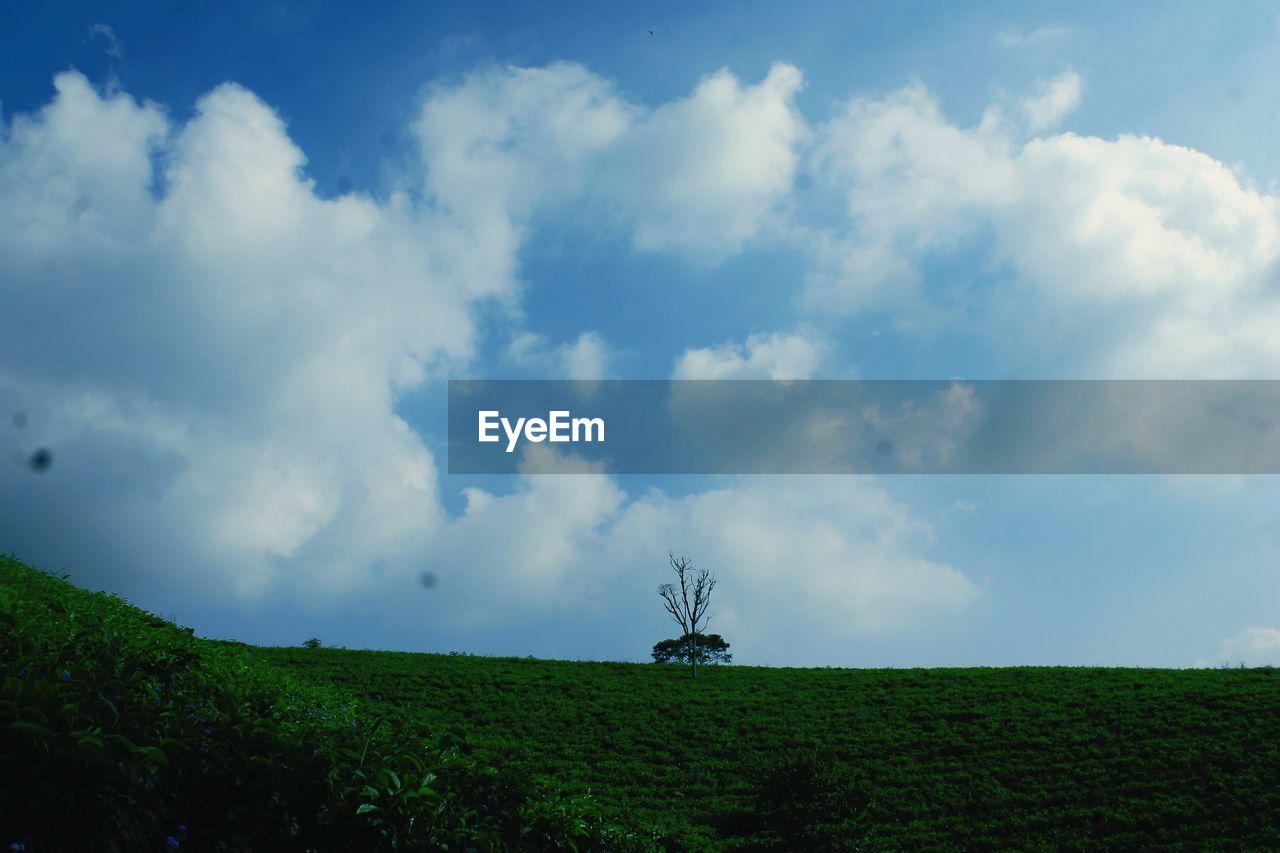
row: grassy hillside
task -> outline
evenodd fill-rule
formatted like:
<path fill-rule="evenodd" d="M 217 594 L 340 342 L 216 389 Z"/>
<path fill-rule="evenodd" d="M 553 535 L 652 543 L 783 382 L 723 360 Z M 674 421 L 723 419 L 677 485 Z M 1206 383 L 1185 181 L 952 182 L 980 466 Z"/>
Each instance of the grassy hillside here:
<path fill-rule="evenodd" d="M 26 851 L 59 850 L 630 849 L 1280 849 L 1280 679 L 1269 669 L 1187 671 L 1053 668 L 901 670 L 706 668 L 695 683 L 675 667 L 313 649 L 270 649 L 207 641 L 107 595 L 88 593 L 10 560 L 0 559 L 0 845 L 26 844 Z"/>
<path fill-rule="evenodd" d="M 656 844 L 603 822 L 589 797 L 566 798 L 513 768 L 478 762 L 464 736 L 415 725 L 334 686 L 295 675 L 256 658 L 247 646 L 207 641 L 111 596 L 90 593 L 5 557 L 0 559 L 0 847 L 14 851 L 294 850 L 646 850 Z"/>
<path fill-rule="evenodd" d="M 1056 668 L 869 670 L 706 667 L 694 682 L 679 668 L 639 664 L 584 663 L 331 650 L 262 649 L 262 658 L 382 702 L 427 727 L 462 727 L 484 752 L 592 792 L 612 813 L 712 847 L 755 844 L 795 849 L 842 837 L 872 849 L 963 847 L 983 849 L 1118 847 L 1280 849 L 1280 679 L 1271 669 L 1187 670 Z"/>

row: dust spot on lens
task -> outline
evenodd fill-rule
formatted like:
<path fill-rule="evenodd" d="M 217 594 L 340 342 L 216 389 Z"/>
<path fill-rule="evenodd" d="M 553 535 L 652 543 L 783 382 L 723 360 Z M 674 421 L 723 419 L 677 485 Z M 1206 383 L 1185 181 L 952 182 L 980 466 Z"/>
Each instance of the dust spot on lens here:
<path fill-rule="evenodd" d="M 439 581 L 434 573 L 427 571 L 421 574 L 419 578 L 419 582 L 424 589 L 434 589 Z"/>
<path fill-rule="evenodd" d="M 38 448 L 30 457 L 28 463 L 32 470 L 36 472 L 43 472 L 49 469 L 52 463 L 52 452 L 46 448 Z"/>
<path fill-rule="evenodd" d="M 27 415 L 21 411 L 17 411 L 12 416 L 12 422 L 15 427 L 21 429 L 27 425 L 28 421 Z"/>
<path fill-rule="evenodd" d="M 68 208 L 67 215 L 68 221 L 73 223 L 78 221 L 82 217 L 89 211 L 92 205 L 91 200 L 86 196 L 82 195 L 76 199 L 74 203 Z"/>
<path fill-rule="evenodd" d="M 892 453 L 894 449 L 894 445 L 893 442 L 887 439 L 883 439 L 876 443 L 876 450 L 883 455 L 888 455 Z"/>
<path fill-rule="evenodd" d="M 352 190 L 353 184 L 350 178 L 344 175 L 338 178 L 336 185 L 338 192 L 343 195 L 348 194 Z"/>

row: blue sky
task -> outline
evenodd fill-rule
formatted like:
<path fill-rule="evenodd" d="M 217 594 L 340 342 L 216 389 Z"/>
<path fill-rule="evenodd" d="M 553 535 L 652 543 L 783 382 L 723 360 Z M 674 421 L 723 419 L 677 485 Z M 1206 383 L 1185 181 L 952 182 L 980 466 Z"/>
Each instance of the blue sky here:
<path fill-rule="evenodd" d="M 715 620 L 743 663 L 865 665 L 1280 663 L 1280 507 L 1270 478 L 1138 477 L 659 478 L 580 476 L 463 479 L 444 474 L 444 382 L 449 378 L 1276 378 L 1280 359 L 1277 16 L 1271 4 L 714 4 L 387 4 L 358 13 L 338 4 L 144 4 L 47 7 L 0 4 L 0 318 L 0 425 L 11 448 L 0 478 L 0 547 L 218 636 L 291 644 L 311 636 L 350 646 L 639 660 L 670 630 L 653 589 L 667 577 L 666 552 L 686 553 L 721 576 Z M 22 463 L 37 445 L 54 449 L 54 466 L 38 475 Z M 536 458 L 530 471 L 577 464 L 572 458 Z"/>

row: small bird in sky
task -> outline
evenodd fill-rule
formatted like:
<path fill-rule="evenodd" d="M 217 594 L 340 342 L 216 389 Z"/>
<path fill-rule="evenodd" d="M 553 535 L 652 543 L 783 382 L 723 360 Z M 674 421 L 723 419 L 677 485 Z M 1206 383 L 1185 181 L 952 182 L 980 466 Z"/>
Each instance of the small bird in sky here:
<path fill-rule="evenodd" d="M 651 30 L 648 30 L 648 34 L 651 36 L 655 35 L 653 34 L 655 33 Z"/>

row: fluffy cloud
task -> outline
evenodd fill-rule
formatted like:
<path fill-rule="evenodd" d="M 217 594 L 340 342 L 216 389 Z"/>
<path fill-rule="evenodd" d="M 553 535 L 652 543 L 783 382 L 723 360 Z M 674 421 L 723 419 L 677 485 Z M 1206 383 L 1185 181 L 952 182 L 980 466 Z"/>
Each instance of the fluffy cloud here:
<path fill-rule="evenodd" d="M 824 356 L 825 345 L 811 335 L 802 333 L 788 334 L 775 332 L 770 334 L 752 334 L 743 343 L 729 342 L 710 347 L 688 349 L 678 358 L 673 373 L 674 379 L 811 379 Z"/>
<path fill-rule="evenodd" d="M 818 234 L 811 242 L 819 266 L 808 282 L 807 300 L 815 308 L 850 311 L 870 307 L 927 310 L 930 298 L 918 272 L 921 259 L 984 243 L 991 268 L 1006 273 L 1001 285 L 973 295 L 964 318 L 1037 370 L 1056 367 L 1080 375 L 1132 377 L 1203 377 L 1270 375 L 1280 363 L 1280 335 L 1268 318 L 1280 306 L 1274 284 L 1280 249 L 1280 208 L 1276 197 L 1249 187 L 1235 172 L 1206 154 L 1149 137 L 1123 135 L 1111 140 L 1065 133 L 1028 139 L 1028 133 L 1057 118 L 1078 99 L 1079 80 L 1068 72 L 1024 105 L 1029 123 L 1019 126 L 992 107 L 975 128 L 961 128 L 946 119 L 931 94 L 917 83 L 879 100 L 857 99 L 820 131 L 813 167 L 847 196 L 848 226 Z"/>
<path fill-rule="evenodd" d="M 564 349 L 563 358 L 567 378 L 575 380 L 598 379 L 606 378 L 610 356 L 607 345 L 603 338 L 596 332 L 588 332 L 581 335 Z"/>
<path fill-rule="evenodd" d="M 1027 119 L 1028 129 L 1034 132 L 1054 127 L 1069 113 L 1079 105 L 1081 98 L 1081 77 L 1073 71 L 1068 71 L 1049 81 L 1041 81 L 1038 94 L 1023 101 L 1022 106 Z"/>
<path fill-rule="evenodd" d="M 186 566 L 179 582 L 255 596 L 284 581 L 321 594 L 359 584 L 370 562 L 404 557 L 439 521 L 435 465 L 419 439 L 391 410 L 396 391 L 420 382 L 433 363 L 468 357 L 474 340 L 466 291 L 433 273 L 431 253 L 421 238 L 421 216 L 400 196 L 381 204 L 357 195 L 322 201 L 301 173 L 305 160 L 275 113 L 246 90 L 226 84 L 202 98 L 190 123 L 172 128 L 157 107 L 95 92 L 81 76 L 60 74 L 55 99 L 35 116 L 15 118 L 0 153 L 1 310 L 17 329 L 0 344 L 7 397 L 29 414 L 31 429 L 59 452 L 46 486 L 86 491 L 66 511 L 114 515 L 103 570 L 143 531 L 162 527 Z M 93 471 L 116 458 L 129 460 L 129 477 L 113 480 Z M 67 555 L 79 566 L 86 555 Z"/>
<path fill-rule="evenodd" d="M 597 562 L 596 555 L 609 552 L 606 528 L 621 512 L 627 497 L 614 482 L 584 462 L 554 454 L 542 446 L 531 446 L 524 456 L 522 482 L 513 494 L 499 496 L 475 487 L 465 490 L 466 510 L 438 533 L 425 560 L 447 578 L 453 597 L 440 616 L 452 622 L 494 625 L 513 611 L 562 611 L 596 607 L 610 598 L 607 582 L 624 568 L 615 561 Z"/>
<path fill-rule="evenodd" d="M 116 556 L 129 552 L 127 531 L 162 527 L 177 559 L 195 566 L 173 581 L 255 597 L 277 587 L 297 586 L 320 598 L 367 583 L 373 566 L 411 565 L 442 522 L 435 464 L 418 435 L 393 413 L 396 396 L 472 355 L 475 339 L 470 307 L 480 298 L 519 305 L 518 249 L 536 212 L 583 195 L 626 145 L 660 143 L 684 176 L 724 157 L 731 166 L 705 187 L 708 210 L 661 189 L 655 197 L 626 199 L 639 242 L 656 245 L 649 223 L 687 214 L 717 251 L 742 240 L 789 179 L 793 133 L 786 104 L 799 75 L 781 65 L 757 86 L 741 86 L 727 71 L 702 82 L 689 100 L 647 112 L 620 99 L 610 84 L 578 65 L 558 64 L 541 69 L 493 69 L 429 91 L 414 129 L 421 154 L 421 185 L 379 200 L 355 194 L 323 200 L 304 174 L 306 160 L 275 111 L 240 86 L 223 85 L 199 99 L 193 119 L 175 127 L 158 106 L 95 91 L 78 73 L 58 75 L 54 100 L 36 114 L 14 116 L 0 147 L 0 309 L 18 331 L 0 342 L 4 397 L 31 416 L 31 433 L 59 450 L 49 483 L 66 482 L 102 458 L 129 459 L 130 477 L 93 488 L 78 479 L 84 516 L 110 500 Z M 609 351 L 599 334 L 587 333 L 554 351 L 555 366 L 569 378 L 598 378 L 608 371 Z M 49 533 L 42 544 L 77 565 L 85 561 Z M 727 204 L 737 216 L 716 234 L 713 224 Z M 116 572 L 141 556 L 131 552 L 101 569 Z M 602 183 L 620 191 L 632 185 L 630 176 Z"/>
<path fill-rule="evenodd" d="M 630 497 L 608 478 L 591 474 L 585 464 L 534 446 L 526 457 L 526 471 L 544 476 L 527 477 L 513 494 L 501 496 L 470 488 L 465 515 L 442 530 L 433 551 L 439 564 L 484 567 L 452 576 L 462 606 L 451 602 L 447 611 L 469 621 L 490 623 L 515 600 L 522 606 L 548 610 L 616 608 L 620 589 L 627 603 L 617 618 L 632 620 L 636 595 L 651 596 L 668 548 L 694 556 L 698 564 L 714 569 L 723 582 L 717 591 L 716 628 L 729 635 L 746 660 L 840 661 L 824 643 L 905 629 L 964 610 L 982 594 L 980 588 L 955 567 L 924 555 L 933 540 L 933 528 L 871 479 L 854 477 L 748 478 L 731 486 L 673 499 L 655 490 Z"/>
<path fill-rule="evenodd" d="M 923 85 L 914 84 L 879 100 L 853 99 L 839 115 L 820 130 L 811 165 L 826 184 L 845 190 L 849 230 L 822 233 L 813 242 L 818 268 L 809 276 L 807 302 L 815 308 L 849 311 L 912 302 L 920 279 L 913 262 L 921 252 L 954 246 L 975 231 L 977 213 L 1009 204 L 1016 194 L 1016 174 L 1009 157 L 1010 140 L 1002 131 L 999 113 L 989 110 L 980 126 L 969 131 L 948 124 L 938 104 Z"/>
<path fill-rule="evenodd" d="M 1019 160 L 1025 177 L 1021 201 L 1001 217 L 1001 253 L 1048 308 L 1063 313 L 1066 335 L 1096 334 L 1098 345 L 1079 349 L 1094 356 L 1087 368 L 1100 372 L 1109 366 L 1117 375 L 1214 377 L 1270 375 L 1280 361 L 1280 337 L 1264 317 L 1278 308 L 1273 282 L 1280 243 L 1277 199 L 1243 185 L 1233 171 L 1204 154 L 1150 138 L 1123 136 L 1113 141 L 1065 135 L 1029 142 Z"/>
<path fill-rule="evenodd" d="M 524 332 L 513 338 L 506 351 L 508 359 L 523 368 L 540 374 L 539 378 L 562 378 L 574 380 L 606 379 L 610 372 L 610 364 L 614 357 L 608 344 L 598 332 L 588 330 L 572 341 L 555 346 L 550 345 L 545 336 L 530 332 Z"/>
<path fill-rule="evenodd" d="M 637 249 L 675 251 L 703 260 L 716 260 L 739 250 L 758 231 L 791 188 L 806 125 L 792 103 L 803 77 L 792 65 L 775 64 L 761 82 L 747 86 L 726 69 L 705 77 L 688 97 L 650 109 L 625 100 L 610 84 L 577 64 L 561 63 L 538 69 L 497 69 L 471 75 L 456 87 L 434 89 L 417 124 L 428 166 L 427 187 L 440 206 L 468 224 L 463 235 L 482 233 L 513 246 L 520 236 L 505 213 L 520 221 L 533 207 L 573 198 L 591 201 L 597 225 L 606 218 L 628 233 Z M 512 270 L 491 271 L 498 281 Z"/>
<path fill-rule="evenodd" d="M 1240 634 L 1224 640 L 1215 659 L 1211 661 L 1202 661 L 1198 664 L 1202 666 L 1224 663 L 1234 665 L 1241 661 L 1250 666 L 1280 665 L 1280 629 L 1257 627 L 1251 627 Z"/>
<path fill-rule="evenodd" d="M 190 121 L 174 124 L 158 106 L 95 91 L 79 74 L 58 75 L 55 98 L 41 111 L 11 118 L 0 141 L 0 311 L 12 331 L 0 339 L 0 406 L 28 416 L 22 440 L 55 448 L 52 470 L 0 480 L 7 534 L 46 564 L 111 574 L 116 588 L 164 583 L 206 595 L 299 595 L 332 602 L 396 587 L 436 561 L 467 568 L 452 575 L 458 617 L 474 622 L 523 608 L 612 608 L 631 577 L 676 546 L 725 575 L 723 623 L 747 652 L 808 628 L 830 637 L 898 630 L 965 609 L 980 593 L 959 569 L 930 556 L 930 527 L 872 480 L 750 479 L 687 497 L 626 493 L 616 481 L 537 454 L 512 495 L 471 488 L 458 518 L 442 511 L 435 460 L 395 408 L 398 397 L 474 357 L 476 303 L 492 300 L 518 316 L 523 292 L 518 253 L 547 211 L 612 223 L 638 248 L 714 261 L 768 235 L 800 232 L 818 267 L 807 283 L 808 304 L 824 313 L 882 306 L 927 311 L 932 295 L 919 270 L 929 256 L 979 246 L 998 277 L 966 317 L 1031 365 L 1099 375 L 1269 375 L 1280 362 L 1275 270 L 1280 251 L 1278 201 L 1206 154 L 1147 137 L 1100 138 L 1044 133 L 1079 101 L 1080 80 L 1068 72 L 1007 114 L 992 107 L 974 128 L 955 125 L 919 83 L 882 98 L 856 98 L 815 133 L 811 159 L 800 165 L 810 132 L 793 104 L 802 75 L 783 63 L 752 84 L 720 70 L 675 102 L 642 107 L 581 66 L 558 64 L 538 69 L 489 69 L 428 91 L 416 123 L 415 183 L 379 199 L 357 194 L 321 199 L 305 175 L 306 159 L 273 109 L 242 88 L 225 84 L 201 98 Z M 674 367 L 678 377 L 811 377 L 823 364 L 824 346 L 808 331 L 768 334 L 686 351 Z M 591 379 L 608 373 L 611 352 L 597 333 L 552 346 L 536 334 L 513 345 L 512 358 L 544 359 L 557 374 Z M 839 224 L 818 232 L 771 228 L 791 204 L 796 169 L 808 168 L 845 201 Z"/>
<path fill-rule="evenodd" d="M 273 109 L 240 86 L 224 85 L 202 97 L 188 123 L 173 123 L 158 106 L 95 90 L 76 73 L 61 74 L 47 108 L 14 118 L 0 143 L 0 309 L 16 332 L 0 339 L 0 403 L 27 413 L 31 438 L 56 448 L 50 472 L 0 481 L 8 529 L 48 565 L 69 564 L 139 590 L 166 583 L 200 596 L 301 597 L 316 602 L 389 601 L 427 565 L 443 575 L 440 618 L 477 624 L 523 608 L 618 607 L 618 589 L 675 546 L 724 575 L 722 623 L 748 661 L 809 630 L 816 650 L 824 639 L 906 629 L 969 607 L 980 591 L 958 568 L 930 556 L 932 529 L 879 485 L 864 478 L 750 479 L 687 497 L 627 493 L 613 480 L 537 452 L 511 495 L 469 488 L 460 517 L 443 512 L 435 459 L 396 411 L 397 398 L 475 356 L 474 306 L 481 300 L 521 307 L 520 249 L 544 211 L 584 209 L 624 228 L 636 247 L 713 260 L 750 245 L 788 201 L 807 127 L 793 105 L 801 74 L 781 63 L 756 84 L 719 72 L 703 79 L 687 98 L 644 109 L 577 64 L 535 69 L 491 69 L 427 93 L 415 126 L 421 163 L 415 183 L 382 199 L 356 194 L 323 200 L 305 176 L 306 159 Z M 1038 210 L 1024 179 L 1028 161 L 1053 164 L 1052 138 L 1020 146 L 997 114 L 972 132 L 950 126 L 922 86 L 881 101 L 858 101 L 825 130 L 818 161 L 849 194 L 853 231 L 828 239 L 828 256 L 911 278 L 910 249 L 953 246 L 969 237 L 973 211 Z M 805 332 L 764 334 L 683 353 L 675 371 L 682 377 L 810 377 L 823 361 L 824 345 Z M 555 347 L 534 335 L 511 349 L 572 378 L 602 378 L 612 357 L 602 337 L 590 332 Z M 1202 215 L 1232 243 L 1244 226 L 1211 209 Z M 1011 264 L 1034 265 L 1001 243 Z M 787 642 L 799 662 L 804 644 Z"/>
<path fill-rule="evenodd" d="M 759 84 L 745 87 L 723 71 L 703 81 L 688 100 L 647 112 L 620 100 L 609 85 L 575 65 L 543 69 L 488 71 L 428 93 L 417 126 L 422 183 L 379 199 L 357 194 L 321 199 L 305 174 L 306 159 L 276 112 L 242 87 L 225 84 L 201 98 L 190 121 L 175 125 L 158 106 L 96 91 L 77 73 L 59 75 L 54 99 L 36 114 L 14 117 L 0 144 L 0 309 L 15 331 L 0 340 L 0 404 L 27 417 L 24 438 L 55 448 L 54 468 L 0 481 L 10 545 L 48 565 L 69 564 L 78 579 L 169 601 L 176 594 L 249 601 L 378 602 L 389 612 L 414 607 L 401 592 L 427 567 L 441 579 L 439 624 L 480 624 L 514 613 L 619 607 L 619 589 L 661 560 L 669 546 L 686 547 L 726 574 L 725 617 L 745 643 L 763 649 L 800 625 L 845 636 L 900 629 L 965 607 L 978 592 L 958 569 L 926 557 L 930 529 L 873 483 L 854 479 L 806 485 L 762 480 L 683 498 L 627 493 L 612 479 L 574 467 L 580 463 L 534 452 L 513 494 L 467 489 L 465 509 L 453 519 L 441 509 L 437 465 L 418 434 L 394 412 L 398 396 L 471 359 L 477 342 L 472 307 L 481 299 L 519 306 L 518 249 L 539 212 L 576 197 L 600 202 L 594 182 L 633 139 L 655 144 L 685 178 L 721 156 L 734 167 L 704 174 L 698 199 L 683 199 L 652 172 L 653 193 L 625 196 L 632 177 L 604 181 L 642 246 L 729 252 L 757 230 L 789 186 L 800 125 L 789 104 L 800 75 L 779 65 Z M 726 373 L 810 374 L 822 348 L 802 335 L 767 335 L 693 354 Z M 609 347 L 590 331 L 557 347 L 534 335 L 513 346 L 513 357 L 549 357 L 567 377 L 597 377 L 608 371 Z M 762 606 L 781 587 L 794 601 L 783 608 Z M 668 233 L 657 223 L 682 217 L 685 225 Z"/>
<path fill-rule="evenodd" d="M 634 108 L 620 100 L 609 83 L 576 63 L 559 63 L 543 68 L 490 69 L 470 75 L 457 86 L 432 88 L 414 127 L 421 144 L 425 190 L 432 208 L 430 237 L 444 273 L 464 284 L 474 295 L 513 294 L 516 278 L 517 251 L 530 217 L 539 209 L 575 197 L 585 189 L 591 168 L 600 154 L 630 130 Z"/>
<path fill-rule="evenodd" d="M 802 84 L 802 74 L 791 65 L 775 64 L 761 83 L 746 87 L 726 69 L 704 78 L 688 98 L 658 108 L 639 122 L 615 155 L 624 163 L 614 173 L 627 176 L 617 186 L 618 200 L 634 220 L 634 243 L 641 249 L 672 249 L 713 260 L 735 252 L 760 230 L 766 218 L 791 190 L 797 163 L 797 147 L 808 131 L 792 100 Z"/>
<path fill-rule="evenodd" d="M 672 500 L 658 495 L 637 501 L 617 524 L 617 539 L 627 543 L 678 542 L 705 565 L 715 567 L 725 580 L 719 623 L 727 635 L 738 637 L 744 652 L 759 660 L 786 638 L 810 634 L 816 646 L 822 637 L 840 639 L 886 631 L 900 631 L 942 615 L 963 611 L 981 592 L 958 568 L 922 555 L 932 540 L 932 528 L 873 481 L 854 477 L 759 478 L 734 487 Z M 794 660 L 812 659 L 813 648 L 796 649 Z"/>

